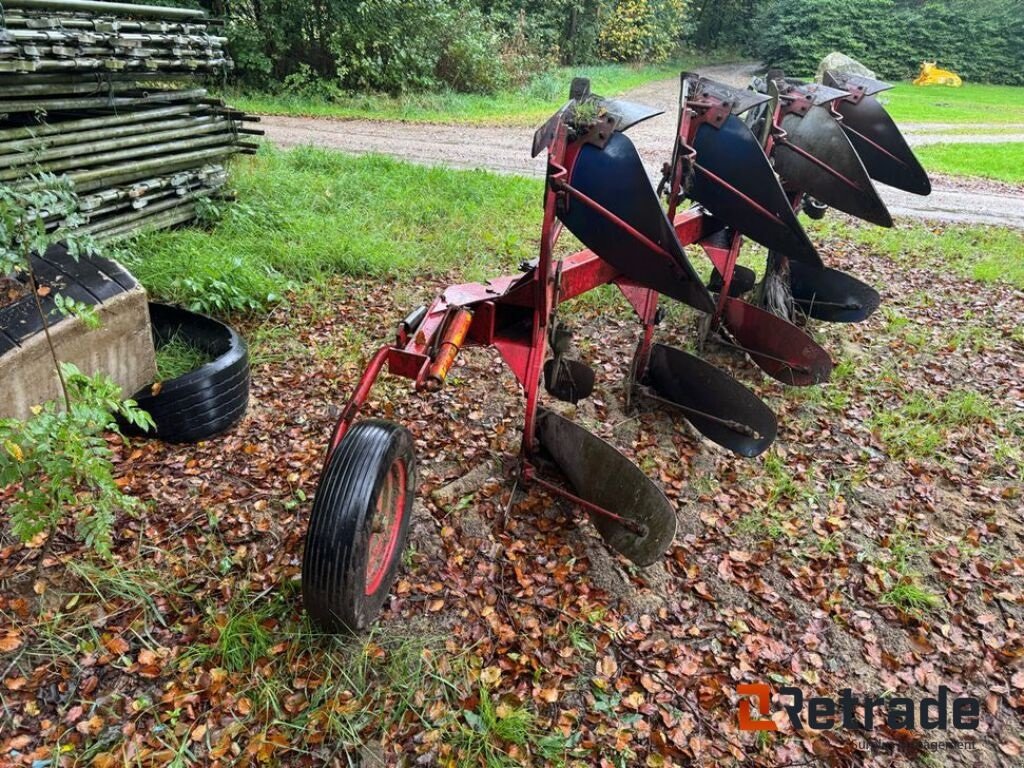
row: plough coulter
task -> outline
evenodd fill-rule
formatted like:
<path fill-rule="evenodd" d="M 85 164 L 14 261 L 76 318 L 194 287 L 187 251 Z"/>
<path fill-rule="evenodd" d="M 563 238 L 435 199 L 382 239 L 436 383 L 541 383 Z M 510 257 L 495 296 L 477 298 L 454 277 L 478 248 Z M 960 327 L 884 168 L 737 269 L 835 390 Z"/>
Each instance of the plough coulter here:
<path fill-rule="evenodd" d="M 754 458 L 776 438 L 776 416 L 758 397 L 729 374 L 697 356 L 654 341 L 661 296 L 683 303 L 706 317 L 705 329 L 717 342 L 746 355 L 770 376 L 789 385 L 808 386 L 827 380 L 832 366 L 828 353 L 796 324 L 809 317 L 846 323 L 865 319 L 879 304 L 879 294 L 859 280 L 826 267 L 796 217 L 801 207 L 818 216 L 827 204 L 882 225 L 892 224 L 870 178 L 922 192 L 928 181 L 874 95 L 884 85 L 836 75 L 828 85 L 796 83 L 774 73 L 756 89 L 742 90 L 684 73 L 675 143 L 659 191 L 667 197 L 667 212 L 625 130 L 660 113 L 640 104 L 592 96 L 587 80 L 574 80 L 569 101 L 534 134 L 533 154 L 547 153 L 547 169 L 539 256 L 518 274 L 449 287 L 429 305 L 414 310 L 399 324 L 394 342 L 382 346 L 372 357 L 334 429 L 312 511 L 302 566 L 303 597 L 312 619 L 326 631 L 360 631 L 376 617 L 395 578 L 410 523 L 415 482 L 413 439 L 405 427 L 388 421 L 357 418 L 382 370 L 412 380 L 418 392 L 439 390 L 460 351 L 470 345 L 495 347 L 521 385 L 525 401 L 521 448 L 516 461 L 518 478 L 585 510 L 610 548 L 643 567 L 663 556 L 675 536 L 677 511 L 651 479 L 612 446 L 542 403 L 541 383 L 549 397 L 574 403 L 592 394 L 595 375 L 583 361 L 570 359 L 572 330 L 558 317 L 561 304 L 606 284 L 616 285 L 636 313 L 638 342 L 626 380 L 627 398 L 645 399 L 678 413 L 708 440 L 740 455 Z M 756 286 L 753 272 L 736 265 L 744 236 L 770 249 L 765 278 Z M 712 281 L 705 285 L 683 248 L 699 244 L 713 265 Z M 555 257 L 556 242 L 567 228 L 586 248 L 561 259 Z"/>

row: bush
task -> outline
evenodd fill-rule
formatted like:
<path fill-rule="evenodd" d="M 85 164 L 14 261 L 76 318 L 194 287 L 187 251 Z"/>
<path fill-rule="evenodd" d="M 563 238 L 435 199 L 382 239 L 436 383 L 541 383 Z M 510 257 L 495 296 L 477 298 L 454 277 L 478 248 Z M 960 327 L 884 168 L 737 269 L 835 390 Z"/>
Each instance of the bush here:
<path fill-rule="evenodd" d="M 60 362 L 50 336 L 49 319 L 36 299 L 36 306 L 63 395 L 62 410 L 55 401 L 36 407 L 28 420 L 0 419 L 0 494 L 7 494 L 5 509 L 14 533 L 26 543 L 44 531 L 53 532 L 66 517 L 74 517 L 78 534 L 89 547 L 106 556 L 110 551 L 111 527 L 116 511 L 134 508 L 139 502 L 123 494 L 113 478 L 112 455 L 103 433 L 118 430 L 115 414 L 144 429 L 154 424 L 134 401 L 121 399 L 120 387 L 105 376 L 86 377 L 73 365 Z M 94 242 L 76 230 L 82 221 L 78 198 L 67 178 L 41 175 L 27 189 L 0 185 L 0 276 L 24 273 L 31 291 L 42 296 L 32 268 L 31 253 L 45 253 L 50 245 L 63 241 L 72 256 L 97 250 Z M 93 308 L 62 294 L 54 294 L 55 305 L 62 314 L 75 315 L 92 327 L 99 323 Z M 58 229 L 49 229 L 44 221 L 54 210 L 65 214 Z"/>
<path fill-rule="evenodd" d="M 7 509 L 12 530 L 25 543 L 44 531 L 53 531 L 67 516 L 74 519 L 78 536 L 88 546 L 104 556 L 109 555 L 113 520 L 117 510 L 133 510 L 139 506 L 138 500 L 123 493 L 113 477 L 112 453 L 104 437 L 105 432 L 120 433 L 114 413 L 147 430 L 152 424 L 151 420 L 132 400 L 122 400 L 119 386 L 104 375 L 86 377 L 73 365 L 65 363 L 61 366 L 70 402 L 64 411 L 52 401 L 40 406 L 29 420 L 1 419 L 0 427 L 0 489 L 13 488 Z"/>
<path fill-rule="evenodd" d="M 1016 0 L 953 0 L 918 3 L 907 0 L 776 0 L 765 6 L 757 18 L 753 52 L 769 66 L 780 67 L 797 76 L 811 75 L 824 55 L 836 50 L 857 58 L 884 78 L 905 79 L 916 74 L 922 60 L 936 61 L 970 81 L 1024 85 L 1024 49 L 1019 42 L 1024 34 L 1024 4 Z"/>
<path fill-rule="evenodd" d="M 264 89 L 279 88 L 290 76 L 299 75 L 304 86 L 323 80 L 328 88 L 396 93 L 404 91 L 449 88 L 461 91 L 490 92 L 508 84 L 521 84 L 553 62 L 588 63 L 598 59 L 598 36 L 601 14 L 608 0 L 335 0 L 323 0 L 315 5 L 287 0 L 233 0 L 227 7 L 229 48 L 235 61 L 234 79 L 244 85 Z M 668 0 L 652 0 L 655 6 L 667 5 Z"/>
<path fill-rule="evenodd" d="M 599 59 L 598 40 L 602 13 L 609 0 L 480 0 L 479 5 L 506 40 L 512 40 L 517 32 L 521 33 L 531 54 L 546 60 L 556 60 L 568 64 L 593 63 Z"/>
<path fill-rule="evenodd" d="M 322 101 L 330 101 L 337 100 L 345 93 L 336 82 L 322 78 L 303 62 L 295 72 L 284 78 L 283 89 L 285 93 L 299 97 Z"/>
<path fill-rule="evenodd" d="M 687 17 L 684 23 L 684 37 L 694 47 L 704 50 L 726 47 L 731 48 L 740 48 L 749 46 L 752 33 L 752 25 L 758 8 L 764 5 L 764 0 L 692 0 L 688 5 Z"/>
<path fill-rule="evenodd" d="M 603 19 L 600 34 L 601 53 L 612 60 L 658 62 L 666 60 L 678 45 L 684 17 L 684 0 L 618 0 L 611 8 L 609 14 Z"/>
<path fill-rule="evenodd" d="M 365 0 L 355 5 L 355 11 L 344 15 L 330 42 L 338 77 L 346 88 L 395 93 L 407 90 L 427 90 L 446 87 L 465 92 L 493 92 L 503 84 L 499 39 L 479 9 L 462 2 L 451 3 L 440 0 Z"/>
<path fill-rule="evenodd" d="M 524 87 L 533 82 L 538 77 L 550 72 L 558 63 L 558 46 L 547 47 L 538 45 L 536 39 L 531 36 L 531 27 L 525 15 L 521 11 L 514 26 L 503 33 L 502 51 L 501 56 L 504 73 L 509 85 Z"/>
<path fill-rule="evenodd" d="M 1019 0 L 953 0 L 945 2 L 929 2 L 922 6 L 904 8 L 898 15 L 901 33 L 897 39 L 888 39 L 882 64 L 888 76 L 903 78 L 917 74 L 922 61 L 937 61 L 945 68 L 951 69 L 968 81 L 1024 85 L 1024 4 Z"/>
<path fill-rule="evenodd" d="M 498 35 L 489 26 L 479 10 L 471 9 L 460 19 L 451 18 L 445 37 L 441 39 L 440 52 L 435 68 L 435 73 L 439 82 L 457 91 L 491 93 L 506 85 L 508 80 L 501 53 L 501 44 Z"/>
<path fill-rule="evenodd" d="M 779 67 L 796 76 L 808 76 L 814 74 L 822 57 L 833 51 L 839 51 L 861 61 L 868 67 L 877 68 L 876 57 L 871 54 L 871 48 L 877 49 L 888 34 L 887 26 L 891 23 L 893 0 L 786 0 L 782 2 L 777 0 L 768 4 L 760 14 L 755 25 L 754 51 L 763 62 L 772 67 Z"/>

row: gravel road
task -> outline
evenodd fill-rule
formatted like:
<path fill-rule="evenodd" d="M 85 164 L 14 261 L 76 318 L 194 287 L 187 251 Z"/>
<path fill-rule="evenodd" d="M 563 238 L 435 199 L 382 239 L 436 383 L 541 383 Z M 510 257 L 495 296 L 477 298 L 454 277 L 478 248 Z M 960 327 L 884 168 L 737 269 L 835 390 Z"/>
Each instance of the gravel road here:
<path fill-rule="evenodd" d="M 529 158 L 533 128 L 521 127 L 439 125 L 275 116 L 263 116 L 261 124 L 269 140 L 282 147 L 309 145 L 358 154 L 374 152 L 429 165 L 439 164 L 460 168 L 483 168 L 503 173 L 542 176 L 545 170 L 544 157 Z M 925 198 L 880 186 L 882 196 L 893 215 L 936 220 L 1008 225 L 1024 229 L 1024 187 L 935 176 L 932 194 Z M 665 113 L 631 128 L 629 134 L 654 179 L 659 176 L 672 144 L 678 98 L 678 80 L 655 81 L 632 91 L 625 98 L 665 109 Z M 942 134 L 945 124 L 929 123 L 903 127 L 910 143 L 915 146 L 931 143 L 982 143 L 1024 140 L 1024 126 L 1017 132 L 1006 134 Z M 749 64 L 732 64 L 702 68 L 701 74 L 745 88 L 757 66 Z"/>

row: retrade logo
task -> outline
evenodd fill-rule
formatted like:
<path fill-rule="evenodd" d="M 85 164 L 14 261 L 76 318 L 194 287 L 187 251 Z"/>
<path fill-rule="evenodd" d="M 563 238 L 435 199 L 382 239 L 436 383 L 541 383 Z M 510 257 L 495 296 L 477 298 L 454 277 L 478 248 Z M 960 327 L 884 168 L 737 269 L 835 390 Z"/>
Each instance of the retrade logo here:
<path fill-rule="evenodd" d="M 772 719 L 755 719 L 751 717 L 750 704 L 749 699 L 741 699 L 739 703 L 739 726 L 742 731 L 777 731 L 778 727 Z M 758 713 L 763 716 L 769 715 L 771 693 L 770 688 L 767 684 L 759 683 L 739 684 L 736 691 L 742 696 L 756 696 Z"/>
<path fill-rule="evenodd" d="M 952 696 L 949 687 L 940 686 L 936 697 L 923 697 L 920 701 L 904 697 L 888 697 L 854 694 L 850 688 L 841 689 L 839 698 L 817 697 L 804 698 L 803 692 L 798 688 L 783 686 L 778 691 L 779 697 L 789 697 L 792 703 L 782 703 L 781 708 L 786 714 L 794 731 L 840 728 L 858 731 L 872 731 L 875 727 L 875 708 L 884 707 L 884 716 L 877 719 L 892 730 L 920 728 L 927 731 L 937 730 L 976 730 L 979 726 L 981 703 L 978 698 L 970 696 Z M 744 731 L 778 731 L 778 725 L 770 718 L 772 693 L 767 683 L 739 684 L 736 692 L 743 697 L 739 702 L 738 712 L 739 728 Z M 750 696 L 756 702 L 757 716 L 753 716 Z M 863 720 L 858 719 L 857 708 L 863 708 Z"/>

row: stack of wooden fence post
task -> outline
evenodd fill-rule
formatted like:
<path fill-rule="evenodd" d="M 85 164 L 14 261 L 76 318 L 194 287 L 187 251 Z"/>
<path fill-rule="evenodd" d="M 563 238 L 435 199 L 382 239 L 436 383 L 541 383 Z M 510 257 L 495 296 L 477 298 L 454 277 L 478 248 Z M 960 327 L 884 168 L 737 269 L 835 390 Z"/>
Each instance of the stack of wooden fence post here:
<path fill-rule="evenodd" d="M 263 133 L 245 125 L 256 120 L 213 99 L 197 80 L 224 75 L 232 64 L 217 26 L 202 10 L 81 0 L 0 0 L 0 183 L 25 187 L 40 184 L 41 174 L 68 175 L 80 197 L 80 212 L 88 218 L 83 228 L 102 240 L 126 236 L 148 229 L 169 227 L 193 220 L 202 210 L 202 201 L 222 194 L 226 178 L 225 163 L 232 154 L 254 152 L 258 146 L 245 136 Z M 56 228 L 66 211 L 41 211 L 48 224 Z"/>

